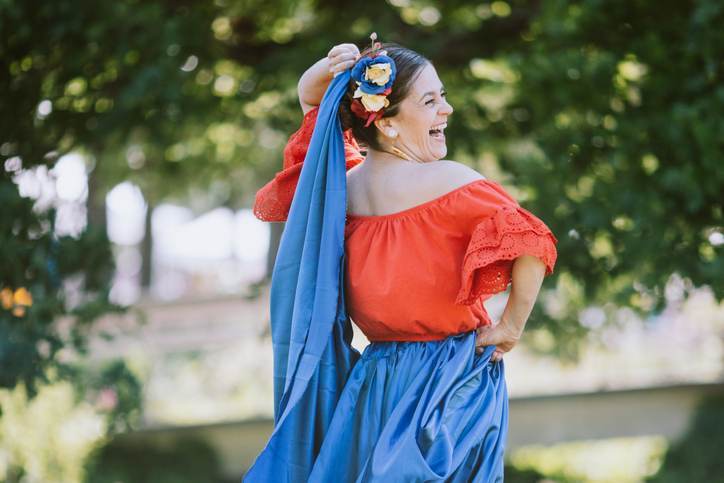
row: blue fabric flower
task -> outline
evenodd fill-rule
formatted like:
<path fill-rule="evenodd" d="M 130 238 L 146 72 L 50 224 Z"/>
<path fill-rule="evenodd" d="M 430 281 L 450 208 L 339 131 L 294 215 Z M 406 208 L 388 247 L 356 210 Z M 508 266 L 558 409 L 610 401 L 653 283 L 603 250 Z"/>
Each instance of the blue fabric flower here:
<path fill-rule="evenodd" d="M 385 55 L 379 55 L 373 58 L 371 57 L 364 57 L 360 59 L 352 69 L 351 76 L 358 84 L 361 91 L 367 94 L 380 94 L 392 86 L 396 76 L 396 67 L 393 59 Z M 383 86 L 374 81 L 379 80 L 379 78 L 368 78 L 368 72 L 372 73 L 373 71 L 377 71 L 383 73 L 386 80 Z M 380 69 L 385 67 L 384 64 L 389 64 L 389 77 Z M 382 64 L 377 68 L 374 66 L 378 64 Z"/>

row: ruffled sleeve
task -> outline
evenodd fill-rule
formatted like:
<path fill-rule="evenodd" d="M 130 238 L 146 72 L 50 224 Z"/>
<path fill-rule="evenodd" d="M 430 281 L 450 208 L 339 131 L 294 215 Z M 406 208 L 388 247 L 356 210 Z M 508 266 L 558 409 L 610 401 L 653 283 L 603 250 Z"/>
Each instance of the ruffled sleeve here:
<path fill-rule="evenodd" d="M 546 269 L 545 276 L 552 274 L 557 257 L 557 239 L 546 225 L 537 217 L 522 207 L 506 193 L 503 201 L 475 222 L 470 239 L 463 259 L 461 285 L 455 301 L 457 304 L 470 305 L 474 303 L 482 296 L 484 300 L 496 293 L 506 290 L 511 281 L 513 261 L 524 254 L 532 255 L 544 262 Z M 498 187 L 498 191 L 502 193 L 502 188 Z"/>
<path fill-rule="evenodd" d="M 291 135 L 284 150 L 283 169 L 270 181 L 256 193 L 253 214 L 262 221 L 277 222 L 286 221 L 288 215 L 304 161 L 314 128 L 319 108 L 318 105 L 304 115 L 300 128 Z M 346 130 L 344 135 L 346 171 L 360 163 L 364 158 L 360 152 L 359 147 L 350 130 Z"/>

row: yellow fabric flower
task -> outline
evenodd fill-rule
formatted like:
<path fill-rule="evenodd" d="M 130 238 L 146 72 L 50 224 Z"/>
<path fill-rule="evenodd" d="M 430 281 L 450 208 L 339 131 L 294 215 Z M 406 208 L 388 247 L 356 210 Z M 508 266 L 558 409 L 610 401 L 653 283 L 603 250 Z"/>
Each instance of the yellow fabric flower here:
<path fill-rule="evenodd" d="M 389 63 L 381 63 L 379 64 L 373 64 L 368 67 L 365 72 L 365 79 L 378 85 L 383 86 L 389 81 L 391 73 L 391 67 Z"/>
<path fill-rule="evenodd" d="M 369 94 L 362 92 L 360 88 L 358 87 L 355 92 L 353 98 L 361 98 L 361 101 L 366 110 L 374 112 L 378 111 L 383 108 L 387 107 L 389 105 L 389 101 L 386 96 L 382 95 Z"/>

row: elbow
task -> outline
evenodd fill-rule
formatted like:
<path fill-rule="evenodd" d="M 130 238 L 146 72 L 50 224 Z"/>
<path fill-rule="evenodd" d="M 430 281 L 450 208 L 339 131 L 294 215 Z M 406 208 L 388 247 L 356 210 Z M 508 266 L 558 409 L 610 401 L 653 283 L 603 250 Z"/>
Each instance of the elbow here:
<path fill-rule="evenodd" d="M 299 81 L 297 85 L 297 93 L 299 101 L 303 105 L 309 105 L 314 106 L 319 104 L 319 99 L 316 99 L 314 94 L 310 88 L 306 79 L 305 76 L 302 76 Z"/>
<path fill-rule="evenodd" d="M 301 101 L 304 101 L 306 96 L 306 91 L 304 87 L 304 81 L 302 76 L 299 81 L 297 85 L 297 92 L 298 96 Z"/>

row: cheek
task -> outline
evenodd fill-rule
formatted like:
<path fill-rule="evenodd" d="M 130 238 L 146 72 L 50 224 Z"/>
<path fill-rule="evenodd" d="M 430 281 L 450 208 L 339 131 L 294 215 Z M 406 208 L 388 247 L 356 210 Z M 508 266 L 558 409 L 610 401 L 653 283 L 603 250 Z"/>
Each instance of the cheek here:
<path fill-rule="evenodd" d="M 406 109 L 406 116 L 399 116 L 400 127 L 399 131 L 407 141 L 421 147 L 429 147 L 432 141 L 429 134 L 429 130 L 435 120 L 435 114 L 434 109 L 421 107 Z"/>
<path fill-rule="evenodd" d="M 410 123 L 411 131 L 417 139 L 429 140 L 429 130 L 433 123 L 435 117 L 430 115 L 430 110 L 420 109 L 416 114 L 416 115 Z"/>

